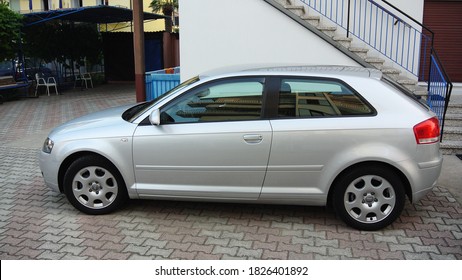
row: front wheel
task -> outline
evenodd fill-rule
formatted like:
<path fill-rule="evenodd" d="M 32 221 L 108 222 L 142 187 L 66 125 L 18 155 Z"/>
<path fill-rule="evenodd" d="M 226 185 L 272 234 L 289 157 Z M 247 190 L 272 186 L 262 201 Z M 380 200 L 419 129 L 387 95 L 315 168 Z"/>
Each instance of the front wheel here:
<path fill-rule="evenodd" d="M 104 214 L 112 212 L 124 203 L 128 196 L 124 182 L 120 174 L 114 166 L 105 159 L 98 156 L 90 155 L 78 159 L 71 164 L 65 174 L 64 181 L 64 192 L 70 203 L 79 210 L 87 214 Z"/>
<path fill-rule="evenodd" d="M 333 201 L 335 211 L 340 218 L 351 227 L 361 230 L 379 230 L 391 224 L 401 213 L 404 207 L 405 201 L 405 197 L 404 186 L 399 176 L 389 168 L 378 166 L 363 166 L 354 169 L 348 172 L 341 177 L 334 186 Z"/>

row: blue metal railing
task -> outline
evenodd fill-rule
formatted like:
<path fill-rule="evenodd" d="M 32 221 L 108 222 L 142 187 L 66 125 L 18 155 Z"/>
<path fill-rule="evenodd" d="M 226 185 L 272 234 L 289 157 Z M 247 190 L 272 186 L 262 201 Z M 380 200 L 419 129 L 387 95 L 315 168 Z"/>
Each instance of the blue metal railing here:
<path fill-rule="evenodd" d="M 427 103 L 439 118 L 441 127 L 441 135 L 444 127 L 444 120 L 453 86 L 446 72 L 433 47 L 434 33 L 428 28 L 386 0 L 381 1 L 392 9 L 388 9 L 373 0 L 299 0 L 343 29 L 347 37 L 351 35 L 359 39 L 413 75 L 419 80 L 427 83 L 428 96 Z"/>
<path fill-rule="evenodd" d="M 431 109 L 438 117 L 440 122 L 441 132 L 441 140 L 442 136 L 444 127 L 444 121 L 448 106 L 453 86 L 440 61 L 436 51 L 432 48 L 432 53 L 430 59 L 430 70 L 428 78 L 428 91 L 427 104 Z"/>

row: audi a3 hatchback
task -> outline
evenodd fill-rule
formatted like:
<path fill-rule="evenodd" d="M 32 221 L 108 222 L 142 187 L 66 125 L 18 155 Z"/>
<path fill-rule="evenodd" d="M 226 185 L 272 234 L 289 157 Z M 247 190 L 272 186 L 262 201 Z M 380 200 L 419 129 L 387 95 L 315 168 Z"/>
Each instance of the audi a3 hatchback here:
<path fill-rule="evenodd" d="M 54 190 L 65 194 L 71 204 L 86 214 L 104 214 L 116 210 L 128 199 L 149 199 L 214 201 L 247 203 L 309 205 L 318 206 L 331 205 L 346 224 L 361 230 L 376 230 L 391 224 L 402 212 L 406 199 L 415 202 L 422 198 L 435 184 L 441 170 L 442 158 L 439 148 L 440 129 L 438 119 L 427 107 L 385 78 L 378 70 L 350 67 L 271 67 L 227 73 L 205 74 L 186 81 L 174 89 L 152 101 L 109 109 L 75 119 L 56 128 L 49 134 L 40 153 L 40 166 L 46 184 Z"/>

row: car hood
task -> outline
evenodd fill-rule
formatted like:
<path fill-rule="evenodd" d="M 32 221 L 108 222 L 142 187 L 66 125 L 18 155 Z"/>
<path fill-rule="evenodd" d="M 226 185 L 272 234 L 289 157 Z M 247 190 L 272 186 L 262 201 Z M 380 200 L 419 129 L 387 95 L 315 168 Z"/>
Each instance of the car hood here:
<path fill-rule="evenodd" d="M 133 105 L 126 105 L 112 108 L 82 116 L 67 122 L 53 129 L 49 136 L 52 140 L 64 138 L 76 139 L 108 137 L 131 136 L 135 127 L 137 126 L 122 119 L 123 112 L 132 107 Z"/>

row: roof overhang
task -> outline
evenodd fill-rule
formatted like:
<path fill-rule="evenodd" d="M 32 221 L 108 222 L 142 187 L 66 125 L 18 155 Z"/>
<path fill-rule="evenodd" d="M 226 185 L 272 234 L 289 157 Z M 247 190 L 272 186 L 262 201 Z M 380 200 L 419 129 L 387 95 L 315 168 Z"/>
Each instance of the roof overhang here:
<path fill-rule="evenodd" d="M 101 5 L 97 6 L 92 6 L 76 8 L 63 9 L 29 13 L 23 15 L 26 21 L 26 26 L 34 25 L 37 24 L 52 20 L 60 20 L 76 22 L 99 23 L 109 23 L 128 22 L 133 20 L 133 11 L 130 9 L 120 7 Z M 144 12 L 144 20 L 153 20 L 166 18 L 165 16 L 152 13 Z"/>

